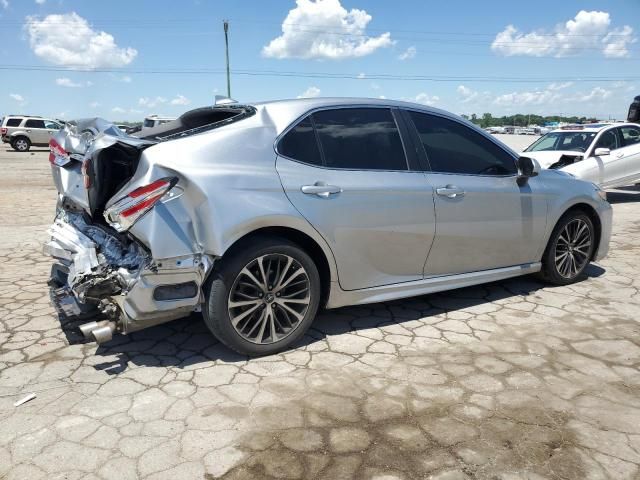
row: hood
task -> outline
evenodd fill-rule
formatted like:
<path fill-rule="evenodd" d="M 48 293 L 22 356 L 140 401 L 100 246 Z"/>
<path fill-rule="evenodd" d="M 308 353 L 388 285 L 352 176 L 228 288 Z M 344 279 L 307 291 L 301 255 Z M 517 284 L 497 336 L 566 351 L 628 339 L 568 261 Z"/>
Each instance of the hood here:
<path fill-rule="evenodd" d="M 560 161 L 563 156 L 567 157 L 583 157 L 584 153 L 577 151 L 544 151 L 530 152 L 524 151 L 522 155 L 536 160 L 540 164 L 542 168 L 549 168 L 556 163 Z"/>

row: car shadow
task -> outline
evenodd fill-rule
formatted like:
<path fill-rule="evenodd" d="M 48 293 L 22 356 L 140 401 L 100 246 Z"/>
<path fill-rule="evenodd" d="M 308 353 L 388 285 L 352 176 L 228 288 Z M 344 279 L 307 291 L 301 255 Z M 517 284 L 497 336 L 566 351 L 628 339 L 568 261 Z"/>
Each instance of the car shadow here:
<path fill-rule="evenodd" d="M 640 202 L 640 184 L 636 184 L 638 185 L 617 188 L 609 191 L 607 191 L 607 199 L 609 203 L 614 204 Z"/>
<path fill-rule="evenodd" d="M 451 312 L 521 295 L 530 295 L 543 288 L 554 289 L 531 275 L 508 280 L 377 304 L 347 307 L 320 312 L 313 325 L 304 337 L 291 348 L 299 348 L 314 344 L 330 335 L 338 335 L 363 329 L 378 328 L 387 325 L 398 324 L 446 312 Z M 187 317 L 126 335 L 119 335 L 109 342 L 96 347 L 95 357 L 104 357 L 104 362 L 95 363 L 94 368 L 115 376 L 133 367 L 150 366 L 175 367 L 181 369 L 189 369 L 196 365 L 220 361 L 225 363 L 244 362 L 250 357 L 236 353 L 216 340 L 206 327 L 201 314 L 195 313 Z M 77 327 L 85 321 L 62 321 L 62 327 L 70 343 L 87 343 L 79 333 Z M 589 264 L 581 281 L 603 275 L 606 270 L 594 264 Z M 378 314 L 363 316 L 363 309 L 386 311 L 382 317 Z M 355 322 L 346 319 L 358 317 Z"/>

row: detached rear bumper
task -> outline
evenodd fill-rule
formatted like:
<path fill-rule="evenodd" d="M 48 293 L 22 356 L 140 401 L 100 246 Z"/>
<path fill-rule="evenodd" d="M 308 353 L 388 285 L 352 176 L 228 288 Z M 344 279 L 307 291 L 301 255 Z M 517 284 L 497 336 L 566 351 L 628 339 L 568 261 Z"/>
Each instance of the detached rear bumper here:
<path fill-rule="evenodd" d="M 134 240 L 102 226 L 93 225 L 81 214 L 61 211 L 48 231 L 52 238 L 44 245 L 44 252 L 57 261 L 52 271 L 52 296 L 59 310 L 69 317 L 81 317 L 90 312 L 101 313 L 107 316 L 111 330 L 125 334 L 187 315 L 194 310 L 199 310 L 202 303 L 202 285 L 213 264 L 213 260 L 209 256 L 199 254 L 172 258 L 154 259 L 151 253 Z M 109 334 L 101 339 L 110 339 Z"/>

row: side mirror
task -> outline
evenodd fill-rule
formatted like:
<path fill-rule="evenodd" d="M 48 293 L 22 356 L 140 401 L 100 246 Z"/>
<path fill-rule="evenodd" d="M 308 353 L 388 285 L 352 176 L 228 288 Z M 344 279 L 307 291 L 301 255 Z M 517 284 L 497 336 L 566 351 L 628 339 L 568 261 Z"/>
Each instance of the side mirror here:
<path fill-rule="evenodd" d="M 606 156 L 610 155 L 611 152 L 609 148 L 596 148 L 594 154 L 596 156 Z"/>
<path fill-rule="evenodd" d="M 517 178 L 517 182 L 519 186 L 524 186 L 527 182 L 529 178 L 534 177 L 538 175 L 540 171 L 540 166 L 537 161 L 531 158 L 527 157 L 519 157 L 517 163 L 519 173 Z"/>

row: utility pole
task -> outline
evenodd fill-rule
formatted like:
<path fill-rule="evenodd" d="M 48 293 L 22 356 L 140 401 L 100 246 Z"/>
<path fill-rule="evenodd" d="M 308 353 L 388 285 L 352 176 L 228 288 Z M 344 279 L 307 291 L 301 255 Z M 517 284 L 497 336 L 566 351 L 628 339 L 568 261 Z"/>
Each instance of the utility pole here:
<path fill-rule="evenodd" d="M 223 24 L 225 39 L 226 64 L 227 86 L 227 98 L 231 98 L 230 76 L 229 55 L 228 32 L 229 24 L 228 20 L 223 20 Z"/>

